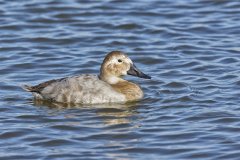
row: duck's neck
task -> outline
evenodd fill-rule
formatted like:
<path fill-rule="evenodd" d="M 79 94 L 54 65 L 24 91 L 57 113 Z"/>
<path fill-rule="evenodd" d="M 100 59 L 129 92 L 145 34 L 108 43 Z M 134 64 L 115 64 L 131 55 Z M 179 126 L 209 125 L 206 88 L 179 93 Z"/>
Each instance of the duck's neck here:
<path fill-rule="evenodd" d="M 99 76 L 101 80 L 105 81 L 106 82 L 111 85 L 114 84 L 116 84 L 120 82 L 124 81 L 122 78 L 114 76 L 108 75 L 99 74 L 101 75 Z"/>

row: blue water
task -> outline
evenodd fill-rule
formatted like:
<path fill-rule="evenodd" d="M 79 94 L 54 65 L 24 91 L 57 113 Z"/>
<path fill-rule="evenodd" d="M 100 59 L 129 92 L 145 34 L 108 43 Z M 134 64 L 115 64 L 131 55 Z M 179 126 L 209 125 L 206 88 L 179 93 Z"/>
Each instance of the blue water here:
<path fill-rule="evenodd" d="M 65 1 L 43 0 L 22 1 L 12 0 L 6 1 L 0 0 L 0 71 L 1 75 L 0 84 L 0 159 L 24 159 L 64 159 L 68 160 L 77 159 L 122 159 L 127 160 L 138 159 L 205 159 L 239 159 L 240 138 L 239 134 L 240 128 L 240 76 L 240 1 L 214 0 L 180 0 L 176 1 L 166 0 L 144 0 L 122 1 L 118 0 L 92 1 L 69 0 Z M 61 77 L 86 73 L 98 74 L 100 65 L 105 55 L 112 50 L 120 50 L 128 54 L 140 69 L 147 74 L 152 76 L 152 80 L 146 80 L 130 77 L 125 78 L 141 85 L 145 93 L 144 99 L 139 102 L 123 105 L 114 104 L 110 105 L 57 105 L 35 102 L 30 94 L 22 90 L 19 86 L 23 84 L 34 84 Z"/>

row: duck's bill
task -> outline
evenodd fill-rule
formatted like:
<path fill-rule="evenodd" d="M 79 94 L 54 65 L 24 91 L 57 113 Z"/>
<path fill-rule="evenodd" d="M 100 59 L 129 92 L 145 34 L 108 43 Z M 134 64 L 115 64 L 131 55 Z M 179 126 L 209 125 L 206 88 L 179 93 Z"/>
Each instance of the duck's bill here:
<path fill-rule="evenodd" d="M 151 79 L 151 77 L 147 75 L 142 72 L 133 64 L 133 66 L 132 64 L 130 68 L 127 72 L 127 74 L 130 75 L 140 77 L 140 78 Z"/>

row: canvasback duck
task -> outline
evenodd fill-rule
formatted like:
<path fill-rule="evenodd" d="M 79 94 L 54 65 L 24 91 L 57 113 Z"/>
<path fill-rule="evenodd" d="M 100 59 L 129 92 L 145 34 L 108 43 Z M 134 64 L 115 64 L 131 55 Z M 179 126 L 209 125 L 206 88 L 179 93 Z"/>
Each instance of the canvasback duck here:
<path fill-rule="evenodd" d="M 101 66 L 100 72 L 99 76 L 95 75 L 91 75 L 87 74 L 74 76 L 51 80 L 44 82 L 34 86 L 25 85 L 21 87 L 28 92 L 31 92 L 36 99 L 44 100 L 48 100 L 53 102 L 72 103 L 90 104 L 111 103 L 122 103 L 139 100 L 143 97 L 143 92 L 137 84 L 124 80 L 121 76 L 130 75 L 140 77 L 140 78 L 151 79 L 151 77 L 147 75 L 142 72 L 134 65 L 132 61 L 127 55 L 120 51 L 111 51 L 105 58 Z"/>

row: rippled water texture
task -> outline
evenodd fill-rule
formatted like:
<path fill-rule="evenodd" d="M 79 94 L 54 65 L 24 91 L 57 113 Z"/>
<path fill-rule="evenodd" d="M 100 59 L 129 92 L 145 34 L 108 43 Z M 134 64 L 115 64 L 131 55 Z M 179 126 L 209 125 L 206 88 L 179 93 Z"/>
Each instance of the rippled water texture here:
<path fill-rule="evenodd" d="M 240 61 L 240 1 L 218 0 L 160 0 L 133 0 L 129 1 L 113 0 L 98 1 L 62 0 L 0 0 L 0 71 L 1 75 L 0 84 L 0 159 L 62 159 L 125 159 L 203 159 L 239 159 L 240 137 Z M 142 85 L 145 92 L 145 99 L 139 102 L 125 105 L 100 105 L 86 106 L 82 105 L 70 106 L 55 105 L 47 103 L 34 102 L 31 95 L 20 88 L 21 84 L 36 84 L 50 79 L 85 73 L 98 73 L 100 65 L 105 54 L 113 50 L 121 50 L 127 53 L 142 71 L 152 76 L 152 80 L 144 80 L 132 77 L 126 78 Z"/>

